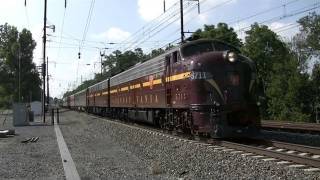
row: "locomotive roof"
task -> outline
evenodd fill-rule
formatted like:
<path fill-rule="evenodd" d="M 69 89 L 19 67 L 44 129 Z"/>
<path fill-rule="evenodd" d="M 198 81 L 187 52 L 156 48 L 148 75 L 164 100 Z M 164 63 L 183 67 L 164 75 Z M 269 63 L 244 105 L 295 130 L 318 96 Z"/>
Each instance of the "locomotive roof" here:
<path fill-rule="evenodd" d="M 205 38 L 196 40 L 193 41 L 189 41 L 181 45 L 180 44 L 180 48 L 183 48 L 189 45 L 196 44 L 204 42 L 217 42 L 225 44 L 232 47 L 233 48 L 240 52 L 240 49 L 235 46 L 220 40 L 214 39 Z"/>
<path fill-rule="evenodd" d="M 127 73 L 136 69 L 138 69 L 144 66 L 154 64 L 162 60 L 166 55 L 178 50 L 180 47 L 180 45 L 169 50 L 164 53 L 157 56 L 142 63 L 140 62 L 136 64 L 127 70 L 124 71 L 110 78 L 111 82 L 114 79 L 116 79 Z M 106 79 L 89 87 L 87 88 L 91 89 L 100 85 L 105 84 L 107 83 L 108 79 Z M 138 73 L 138 70 L 137 71 Z"/>
<path fill-rule="evenodd" d="M 136 70 L 133 74 L 137 74 L 137 72 L 141 71 L 143 67 L 150 65 L 159 65 L 166 55 L 185 47 L 189 45 L 196 44 L 203 42 L 218 42 L 226 44 L 232 47 L 240 52 L 238 48 L 234 46 L 219 40 L 213 39 L 200 39 L 192 41 L 188 41 L 169 50 L 157 56 L 142 63 L 140 62 L 136 64 L 127 70 L 124 71 L 110 78 L 109 77 L 110 81 L 110 85 L 115 85 L 115 83 L 111 83 L 112 82 L 115 81 L 119 82 L 116 84 L 124 83 L 122 82 L 127 82 L 126 80 L 138 78 L 140 77 L 139 75 L 133 76 L 128 72 Z M 108 79 L 108 78 L 87 88 L 91 90 L 95 88 L 100 89 L 104 89 L 107 83 Z M 147 75 L 151 74 L 152 73 L 143 72 L 140 74 Z M 85 89 L 76 93 L 75 94 L 81 93 L 81 92 L 87 90 Z M 153 71 L 148 71 L 151 72 L 155 72 Z M 140 69 L 140 70 L 137 69 L 141 68 Z M 128 74 L 127 75 L 127 76 L 124 75 Z"/>

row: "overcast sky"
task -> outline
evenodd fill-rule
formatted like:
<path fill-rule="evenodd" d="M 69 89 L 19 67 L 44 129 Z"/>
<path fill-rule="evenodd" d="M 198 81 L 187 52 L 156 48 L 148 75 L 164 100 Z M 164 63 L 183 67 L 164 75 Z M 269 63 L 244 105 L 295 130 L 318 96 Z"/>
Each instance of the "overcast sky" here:
<path fill-rule="evenodd" d="M 70 90 L 84 80 L 93 78 L 94 73 L 100 72 L 100 50 L 107 54 L 117 49 L 122 51 L 141 46 L 146 52 L 163 46 L 178 39 L 180 35 L 179 6 L 178 0 L 166 0 L 166 13 L 163 12 L 163 0 L 67 0 L 67 6 L 65 10 L 65 0 L 48 0 L 47 26 L 55 25 L 55 32 L 47 28 L 48 39 L 47 48 L 47 55 L 49 59 L 50 88 L 51 96 L 60 97 L 66 90 Z M 235 29 L 242 39 L 245 35 L 246 27 L 255 22 L 266 24 L 283 38 L 288 40 L 298 31 L 297 20 L 312 11 L 319 12 L 320 0 L 200 0 L 201 13 L 198 15 L 196 2 L 184 0 L 185 12 L 185 31 L 194 31 L 206 24 L 216 24 L 220 22 L 226 22 Z M 43 13 L 44 7 L 44 0 L 26 0 L 26 7 L 25 0 L 0 0 L 0 24 L 8 23 L 21 29 L 25 28 L 30 29 L 37 44 L 34 54 L 34 61 L 38 66 L 42 60 Z M 88 18 L 90 7 L 92 7 L 91 18 Z M 78 59 L 78 52 L 81 52 L 81 59 Z M 86 23 L 88 29 L 85 31 Z"/>

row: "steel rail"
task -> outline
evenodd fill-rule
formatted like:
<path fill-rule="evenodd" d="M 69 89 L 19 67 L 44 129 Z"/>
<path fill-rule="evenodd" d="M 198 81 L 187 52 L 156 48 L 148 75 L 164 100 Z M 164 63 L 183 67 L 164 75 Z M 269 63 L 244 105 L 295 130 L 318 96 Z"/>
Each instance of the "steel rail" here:
<path fill-rule="evenodd" d="M 273 146 L 277 147 L 278 148 L 282 148 L 286 149 L 291 150 L 302 152 L 306 152 L 314 155 L 320 155 L 320 148 L 318 147 L 309 146 L 297 144 L 288 143 L 284 142 L 274 141 L 269 141 L 270 145 Z"/>
<path fill-rule="evenodd" d="M 218 144 L 222 146 L 239 150 L 243 151 L 257 154 L 275 158 L 296 163 L 310 166 L 320 168 L 320 159 L 311 158 L 309 157 L 301 156 L 294 154 L 290 154 L 282 152 L 275 151 L 259 147 L 257 147 L 250 145 L 240 144 L 232 142 L 225 141 L 221 141 L 217 143 L 214 144 Z"/>
<path fill-rule="evenodd" d="M 262 128 L 282 129 L 286 129 L 298 131 L 305 131 L 320 132 L 320 124 L 312 123 L 300 123 L 286 122 L 268 121 L 262 121 L 261 124 Z"/>

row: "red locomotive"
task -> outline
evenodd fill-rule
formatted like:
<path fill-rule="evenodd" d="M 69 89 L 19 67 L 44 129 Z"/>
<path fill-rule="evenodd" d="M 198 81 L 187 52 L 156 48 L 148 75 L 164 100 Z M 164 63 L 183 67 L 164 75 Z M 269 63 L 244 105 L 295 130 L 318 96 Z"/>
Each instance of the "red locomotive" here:
<path fill-rule="evenodd" d="M 236 48 L 220 41 L 214 40 L 203 39 L 185 43 L 159 56 L 142 63 L 138 63 L 133 67 L 123 72 L 90 87 L 66 98 L 65 106 L 75 109 L 86 111 L 92 113 L 115 118 L 145 122 L 159 126 L 166 129 L 188 132 L 194 134 L 211 135 L 211 137 L 236 137 L 251 136 L 257 134 L 260 128 L 260 120 L 255 91 L 254 87 L 256 75 L 255 65 L 250 59 L 240 54 L 240 51 Z"/>

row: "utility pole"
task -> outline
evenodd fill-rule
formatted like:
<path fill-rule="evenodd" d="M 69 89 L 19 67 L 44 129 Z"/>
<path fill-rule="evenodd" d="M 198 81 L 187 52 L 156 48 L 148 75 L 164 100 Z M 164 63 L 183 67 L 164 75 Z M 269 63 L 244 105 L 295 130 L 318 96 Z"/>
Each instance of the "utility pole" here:
<path fill-rule="evenodd" d="M 104 54 L 101 53 L 101 49 L 100 52 L 100 70 L 101 72 L 100 71 L 101 75 L 102 77 L 102 58 Z"/>
<path fill-rule="evenodd" d="M 21 50 L 20 45 L 19 43 L 18 52 L 18 66 L 19 70 L 18 75 L 19 76 L 18 79 L 19 77 L 18 82 L 18 94 L 19 104 L 21 101 Z"/>
<path fill-rule="evenodd" d="M 49 91 L 49 76 L 48 65 L 49 67 L 48 56 L 47 58 L 47 72 L 46 70 L 47 74 L 47 104 L 49 105 L 50 98 Z"/>
<path fill-rule="evenodd" d="M 185 42 L 184 41 L 184 33 L 191 33 L 189 32 L 185 32 L 184 29 L 184 23 L 183 14 L 184 16 L 183 7 L 183 1 L 185 0 L 180 0 L 180 16 L 181 32 L 181 43 Z M 187 0 L 190 1 L 194 1 L 198 2 L 198 14 L 200 14 L 200 1 L 198 0 Z M 164 10 L 165 8 L 165 1 L 164 3 Z"/>
<path fill-rule="evenodd" d="M 185 42 L 184 41 L 184 27 L 183 12 L 183 0 L 180 0 L 180 17 L 181 21 L 180 19 L 181 27 L 181 43 Z"/>
<path fill-rule="evenodd" d="M 43 123 L 45 123 L 45 84 L 46 68 L 46 64 L 45 60 L 46 56 L 46 29 L 47 13 L 47 0 L 45 0 L 44 3 L 44 18 L 43 35 L 43 61 L 42 70 L 43 82 L 43 86 L 42 103 L 42 109 L 43 119 Z"/>
<path fill-rule="evenodd" d="M 104 49 L 104 52 L 102 53 L 100 48 L 100 67 L 101 75 L 102 77 L 103 68 L 102 57 L 105 56 L 105 50 L 110 48 L 101 48 Z"/>

